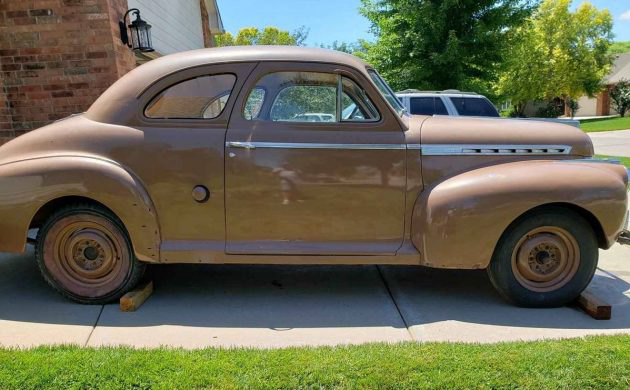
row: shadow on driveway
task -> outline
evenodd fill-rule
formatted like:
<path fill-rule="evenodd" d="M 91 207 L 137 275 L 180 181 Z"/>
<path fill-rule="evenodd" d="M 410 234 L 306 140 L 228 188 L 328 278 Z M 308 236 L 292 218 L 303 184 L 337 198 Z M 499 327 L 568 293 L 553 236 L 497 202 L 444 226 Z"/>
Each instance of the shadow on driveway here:
<path fill-rule="evenodd" d="M 0 255 L 0 345 L 32 345 L 25 324 L 39 324 L 37 339 L 45 338 L 45 324 L 76 325 L 81 332 L 97 323 L 84 340 L 87 345 L 122 344 L 141 346 L 158 346 L 164 344 L 187 347 L 244 345 L 259 346 L 317 345 L 379 341 L 429 340 L 488 341 L 577 336 L 594 333 L 626 331 L 630 328 L 630 299 L 626 295 L 630 285 L 613 274 L 600 270 L 589 288 L 614 305 L 612 321 L 595 321 L 576 308 L 538 309 L 517 308 L 503 301 L 493 289 L 484 271 L 437 270 L 410 266 L 319 266 L 157 265 L 149 267 L 149 274 L 155 285 L 155 292 L 136 313 L 122 313 L 115 304 L 100 306 L 88 306 L 71 303 L 54 292 L 40 277 L 33 257 L 31 253 L 23 256 Z"/>

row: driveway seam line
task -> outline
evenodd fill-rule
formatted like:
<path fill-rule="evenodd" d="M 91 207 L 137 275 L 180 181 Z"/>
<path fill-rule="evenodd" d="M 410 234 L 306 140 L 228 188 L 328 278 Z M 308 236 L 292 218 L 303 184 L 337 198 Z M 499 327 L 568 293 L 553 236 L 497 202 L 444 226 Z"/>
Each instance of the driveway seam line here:
<path fill-rule="evenodd" d="M 88 344 L 94 331 L 97 326 L 104 309 L 104 306 L 106 305 L 101 305 L 101 307 L 99 313 L 95 322 L 88 336 L 84 345 L 84 347 L 87 347 Z"/>
<path fill-rule="evenodd" d="M 381 270 L 379 265 L 376 265 L 377 271 L 387 291 L 389 296 L 397 311 L 406 329 L 409 336 L 412 341 L 416 341 L 412 333 L 409 328 L 404 316 L 390 288 L 388 283 Z"/>

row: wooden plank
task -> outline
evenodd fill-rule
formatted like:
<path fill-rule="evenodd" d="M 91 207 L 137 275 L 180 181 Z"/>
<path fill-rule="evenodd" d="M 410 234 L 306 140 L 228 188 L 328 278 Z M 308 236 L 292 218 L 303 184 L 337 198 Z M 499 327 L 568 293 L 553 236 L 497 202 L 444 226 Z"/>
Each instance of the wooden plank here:
<path fill-rule="evenodd" d="M 140 283 L 135 289 L 129 292 L 120 298 L 120 310 L 124 312 L 129 312 L 137 310 L 148 298 L 152 294 L 153 290 L 153 281 L 146 281 Z"/>
<path fill-rule="evenodd" d="M 599 298 L 592 293 L 593 292 L 585 291 L 576 299 L 576 304 L 589 315 L 595 319 L 600 320 L 611 320 L 612 309 L 610 305 Z"/>

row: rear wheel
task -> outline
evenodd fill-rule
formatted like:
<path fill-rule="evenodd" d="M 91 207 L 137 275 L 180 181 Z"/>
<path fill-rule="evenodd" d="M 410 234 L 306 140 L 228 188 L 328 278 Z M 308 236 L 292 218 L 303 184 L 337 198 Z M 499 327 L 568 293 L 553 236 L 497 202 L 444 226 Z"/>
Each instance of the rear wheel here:
<path fill-rule="evenodd" d="M 64 296 L 80 303 L 101 304 L 118 299 L 136 285 L 144 272 L 145 264 L 136 260 L 133 253 L 131 242 L 122 224 L 115 215 L 103 208 L 91 205 L 73 205 L 64 208 L 53 214 L 39 230 L 36 247 L 36 258 L 41 272 L 45 280 Z"/>
<path fill-rule="evenodd" d="M 508 300 L 520 306 L 537 307 L 551 307 L 563 305 L 575 299 L 589 284 L 597 267 L 598 249 L 596 237 L 591 227 L 585 219 L 571 210 L 558 207 L 536 211 L 515 222 L 504 234 L 499 242 L 487 271 L 494 286 Z"/>

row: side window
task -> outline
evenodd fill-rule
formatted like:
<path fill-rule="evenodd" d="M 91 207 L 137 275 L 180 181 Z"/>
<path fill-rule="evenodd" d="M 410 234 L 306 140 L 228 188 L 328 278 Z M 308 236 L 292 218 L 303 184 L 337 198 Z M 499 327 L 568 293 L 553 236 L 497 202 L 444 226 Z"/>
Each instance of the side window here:
<path fill-rule="evenodd" d="M 249 120 L 258 118 L 266 93 L 265 89 L 258 87 L 251 90 L 245 105 L 244 112 L 244 118 Z"/>
<path fill-rule="evenodd" d="M 448 115 L 448 112 L 441 98 L 437 97 L 435 99 L 435 115 Z"/>
<path fill-rule="evenodd" d="M 289 85 L 279 91 L 271 107 L 270 112 L 269 119 L 273 121 L 316 121 L 315 118 L 323 122 L 332 122 L 336 121 L 336 88 L 333 75 L 333 85 L 328 85 L 324 84 L 318 85 Z"/>
<path fill-rule="evenodd" d="M 149 118 L 172 119 L 199 119 L 203 118 L 210 119 L 218 117 L 224 109 L 236 80 L 234 74 L 223 74 L 217 75 L 201 76 L 178 83 L 167 88 L 154 97 L 145 109 L 145 115 Z"/>
<path fill-rule="evenodd" d="M 441 98 L 439 97 L 411 97 L 410 100 L 410 113 L 417 115 L 448 115 L 447 110 Z"/>
<path fill-rule="evenodd" d="M 475 116 L 498 117 L 499 115 L 496 109 L 489 101 L 484 98 L 476 98 L 456 97 L 452 97 L 451 100 L 455 106 L 460 116 Z"/>
<path fill-rule="evenodd" d="M 341 121 L 374 121 L 380 118 L 378 111 L 367 95 L 364 89 L 362 88 L 352 80 L 342 76 L 342 96 L 341 100 L 342 104 Z"/>
<path fill-rule="evenodd" d="M 376 120 L 380 117 L 374 105 L 360 86 L 350 79 L 335 74 L 314 72 L 277 72 L 266 75 L 260 79 L 255 87 L 250 91 L 243 110 L 243 117 L 248 120 L 257 119 L 275 121 L 300 122 L 324 122 Z"/>
<path fill-rule="evenodd" d="M 416 115 L 434 115 L 435 111 L 435 103 L 433 97 L 414 97 L 410 99 L 410 113 Z"/>

